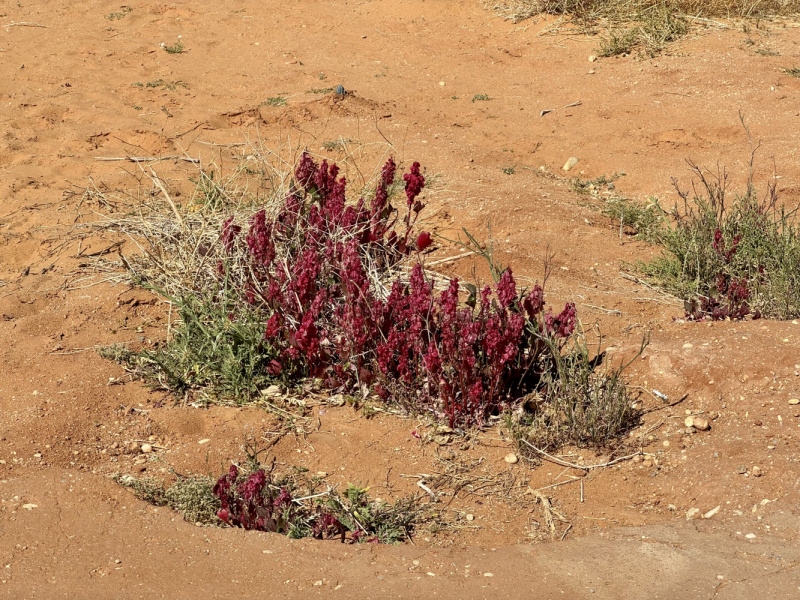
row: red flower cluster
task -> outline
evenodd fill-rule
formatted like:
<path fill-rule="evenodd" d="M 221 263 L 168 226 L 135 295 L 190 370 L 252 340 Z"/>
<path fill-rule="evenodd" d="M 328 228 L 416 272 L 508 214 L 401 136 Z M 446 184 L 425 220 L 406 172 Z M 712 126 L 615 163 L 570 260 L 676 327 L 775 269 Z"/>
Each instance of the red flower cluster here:
<path fill-rule="evenodd" d="M 727 319 L 736 320 L 741 320 L 752 314 L 747 301 L 750 297 L 749 281 L 745 278 L 737 279 L 728 275 L 722 266 L 715 279 L 715 285 L 709 296 L 700 296 L 699 301 L 687 302 L 686 318 L 690 320 L 701 321 L 708 319 L 718 321 Z M 738 234 L 732 238 L 730 247 L 727 247 L 721 230 L 717 228 L 714 233 L 713 248 L 724 265 L 729 265 L 736 254 L 742 237 Z M 757 309 L 751 316 L 755 319 L 760 318 L 760 314 Z"/>
<path fill-rule="evenodd" d="M 311 535 L 318 539 L 328 539 L 339 535 L 343 542 L 346 530 L 335 516 L 326 510 L 318 507 L 310 513 L 295 501 L 290 491 L 283 487 L 272 486 L 268 476 L 262 468 L 245 477 L 241 475 L 238 466 L 232 465 L 228 473 L 224 475 L 217 481 L 212 490 L 213 495 L 220 500 L 220 510 L 216 513 L 219 519 L 230 526 L 253 530 L 274 532 L 284 534 L 290 533 L 292 527 L 298 520 L 311 521 Z"/>
<path fill-rule="evenodd" d="M 395 279 L 388 297 L 382 299 L 368 276 L 369 268 L 386 272 L 414 250 L 421 252 L 431 245 L 431 233 L 421 231 L 414 242 L 411 234 L 423 205 L 418 199 L 426 183 L 418 162 L 403 176 L 408 211 L 401 224 L 388 196 L 397 170 L 392 158 L 385 164 L 369 209 L 363 197 L 354 205 L 345 202 L 346 182 L 336 165 L 318 164 L 304 153 L 295 172 L 296 184 L 274 221 L 268 221 L 263 210 L 253 216 L 246 239 L 251 260 L 244 289 L 248 302 L 271 313 L 263 337 L 280 352 L 267 369 L 277 377 L 320 377 L 331 387 L 378 384 L 375 389 L 381 396 L 417 409 L 424 407 L 448 418 L 452 426 L 481 422 L 535 387 L 549 357 L 573 333 L 576 323 L 575 305 L 569 303 L 557 317 L 544 310 L 544 292 L 539 285 L 519 295 L 511 268 L 504 271 L 493 289 L 487 286 L 468 306 L 459 305 L 459 283 L 454 278 L 447 289 L 437 296 L 419 264 L 413 268 L 408 284 Z M 239 231 L 227 220 L 221 234 L 225 249 L 231 248 Z"/>
<path fill-rule="evenodd" d="M 220 501 L 221 507 L 217 514 L 218 518 L 230 526 L 239 527 L 249 530 L 269 531 L 285 533 L 294 516 L 296 507 L 292 501 L 291 496 L 285 489 L 281 489 L 279 495 L 271 494 L 267 484 L 267 476 L 263 470 L 257 471 L 242 481 L 239 481 L 239 469 L 233 464 L 228 474 L 221 477 L 214 486 L 212 492 Z"/>
<path fill-rule="evenodd" d="M 548 334 L 544 334 L 543 293 L 541 287 L 535 286 L 531 293 L 518 296 L 512 272 L 507 268 L 493 290 L 488 286 L 482 291 L 479 308 L 459 307 L 459 284 L 457 279 L 450 280 L 450 286 L 437 297 L 433 295 L 432 285 L 425 281 L 421 267 L 417 265 L 413 270 L 408 287 L 396 283 L 383 308 L 382 339 L 376 350 L 381 382 L 377 391 L 384 398 L 426 407 L 449 420 L 451 426 L 479 423 L 534 388 L 549 353 L 558 348 L 559 339 L 570 336 L 575 326 L 574 305 L 570 305 L 554 320 L 556 324 Z M 498 302 L 493 302 L 494 292 Z"/>
<path fill-rule="evenodd" d="M 734 236 L 731 247 L 726 250 L 726 245 L 721 231 L 718 227 L 715 231 L 714 237 L 713 248 L 724 261 L 726 263 L 730 263 L 737 252 L 739 242 L 741 241 L 741 236 L 739 235 Z"/>

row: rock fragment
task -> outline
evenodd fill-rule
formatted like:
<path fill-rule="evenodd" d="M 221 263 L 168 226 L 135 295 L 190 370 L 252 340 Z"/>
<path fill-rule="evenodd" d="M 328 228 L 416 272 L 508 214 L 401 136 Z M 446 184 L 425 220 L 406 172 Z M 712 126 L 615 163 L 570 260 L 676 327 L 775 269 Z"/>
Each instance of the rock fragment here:
<path fill-rule="evenodd" d="M 565 172 L 567 172 L 571 170 L 579 161 L 579 159 L 575 157 L 570 157 L 566 162 L 562 168 Z"/>

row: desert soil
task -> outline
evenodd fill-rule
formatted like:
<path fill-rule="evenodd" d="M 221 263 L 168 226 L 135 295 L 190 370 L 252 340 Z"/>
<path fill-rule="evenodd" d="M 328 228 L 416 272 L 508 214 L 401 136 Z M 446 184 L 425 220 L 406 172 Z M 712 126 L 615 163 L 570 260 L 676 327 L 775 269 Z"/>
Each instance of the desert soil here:
<path fill-rule="evenodd" d="M 762 184 L 775 167 L 786 203 L 800 202 L 800 82 L 780 69 L 800 65 L 800 28 L 783 22 L 701 29 L 654 59 L 631 56 L 589 62 L 599 40 L 553 27 L 554 20 L 513 24 L 485 11 L 477 0 L 343 1 L 135 2 L 126 7 L 106 1 L 26 0 L 0 3 L 0 235 L 0 598 L 166 598 L 256 596 L 555 598 L 792 598 L 800 596 L 799 489 L 800 407 L 788 403 L 800 395 L 800 326 L 795 322 L 683 323 L 681 303 L 622 276 L 625 265 L 658 253 L 591 208 L 604 198 L 576 194 L 567 179 L 624 173 L 615 187 L 629 198 L 675 200 L 671 176 L 688 185 L 687 160 L 730 169 L 733 190 L 747 177 L 748 141 L 738 115 L 743 114 L 759 147 L 755 179 Z M 151 507 L 111 480 L 113 473 L 168 478 L 171 473 L 217 473 L 242 457 L 242 440 L 271 431 L 276 417 L 260 408 L 191 408 L 127 379 L 121 369 L 92 350 L 119 341 L 145 346 L 166 336 L 168 305 L 146 292 L 87 271 L 86 262 L 115 241 L 98 235 L 75 236 L 76 227 L 108 211 L 86 189 L 110 190 L 132 185 L 140 166 L 96 158 L 184 155 L 233 166 L 245 141 L 296 153 L 304 147 L 345 164 L 353 182 L 388 152 L 405 162 L 420 161 L 435 182 L 427 192 L 427 227 L 448 238 L 465 227 L 485 238 L 490 222 L 498 255 L 521 276 L 540 279 L 547 246 L 556 256 L 547 299 L 556 306 L 572 299 L 587 330 L 597 322 L 616 360 L 631 356 L 648 330 L 652 342 L 628 373 L 632 384 L 685 401 L 670 408 L 643 392 L 646 415 L 625 446 L 644 449 L 652 458 L 591 470 L 582 482 L 544 490 L 565 518 L 551 537 L 532 494 L 476 493 L 440 499 L 454 527 L 417 533 L 413 542 L 394 547 L 290 540 L 276 535 L 196 526 L 166 508 Z M 369 483 L 373 494 L 390 500 L 418 490 L 415 477 L 440 472 L 453 460 L 473 464 L 476 476 L 512 481 L 517 492 L 568 480 L 584 471 L 502 461 L 512 446 L 497 426 L 464 443 L 458 437 L 424 444 L 416 437 L 431 429 L 424 421 L 321 404 L 310 407 L 306 435 L 285 436 L 268 452 L 279 464 L 323 472 L 329 484 Z M 686 434 L 686 411 L 710 418 L 711 431 Z M 169 160 L 155 166 L 176 179 L 190 175 L 193 165 Z M 463 260 L 441 265 L 445 274 L 470 275 L 473 264 Z M 611 455 L 575 450 L 569 459 L 594 465 Z M 431 259 L 452 257 L 460 251 L 442 241 Z M 349 92 L 345 98 L 311 92 L 340 84 Z M 156 446 L 148 458 L 130 451 L 131 442 Z M 323 149 L 324 141 L 349 139 L 346 151 Z M 181 40 L 186 51 L 170 55 L 160 46 Z M 580 160 L 568 175 L 560 168 L 572 155 Z M 179 86 L 146 86 L 161 79 Z M 285 96 L 286 106 L 263 104 Z"/>

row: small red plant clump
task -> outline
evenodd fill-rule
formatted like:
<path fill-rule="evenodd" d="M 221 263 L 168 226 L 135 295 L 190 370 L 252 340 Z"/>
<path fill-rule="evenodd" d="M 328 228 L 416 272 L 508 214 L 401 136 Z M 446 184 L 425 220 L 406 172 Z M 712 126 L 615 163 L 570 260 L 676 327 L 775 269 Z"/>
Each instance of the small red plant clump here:
<path fill-rule="evenodd" d="M 391 274 L 400 261 L 415 252 L 418 256 L 432 244 L 430 232 L 420 232 L 415 239 L 411 235 L 424 204 L 418 199 L 426 183 L 418 162 L 404 175 L 406 208 L 402 217 L 389 201 L 389 191 L 394 182 L 397 167 L 391 158 L 383 168 L 372 202 L 361 199 L 354 205 L 345 202 L 346 182 L 335 165 L 319 164 L 304 153 L 295 172 L 296 184 L 275 220 L 268 220 L 263 210 L 253 215 L 245 238 L 249 260 L 244 292 L 248 303 L 269 312 L 264 338 L 281 352 L 268 368 L 272 376 L 321 378 L 329 387 L 372 386 L 382 398 L 447 418 L 451 426 L 479 423 L 534 389 L 552 357 L 575 330 L 576 320 L 575 304 L 569 304 L 557 316 L 544 309 L 544 290 L 539 286 L 519 294 L 511 269 L 506 269 L 494 287 L 487 286 L 464 306 L 459 304 L 460 285 L 456 278 L 437 296 L 419 261 L 406 282 L 396 275 L 387 294 L 383 290 L 386 274 Z M 239 230 L 226 220 L 220 236 L 226 250 L 233 250 Z"/>
<path fill-rule="evenodd" d="M 289 490 L 272 486 L 268 476 L 262 468 L 245 477 L 241 476 L 237 466 L 232 465 L 228 473 L 222 476 L 213 487 L 212 494 L 220 500 L 220 509 L 217 513 L 218 518 L 229 526 L 252 530 L 291 534 L 293 527 L 304 527 L 310 522 L 310 536 L 320 539 L 339 537 L 344 541 L 346 530 L 336 517 L 326 510 L 318 508 L 311 514 L 295 501 Z"/>
<path fill-rule="evenodd" d="M 576 323 L 575 306 L 569 303 L 558 317 L 544 311 L 543 289 L 536 285 L 530 293 L 518 295 L 511 268 L 506 269 L 493 290 L 488 285 L 481 291 L 479 307 L 458 307 L 459 281 L 452 279 L 448 288 L 435 298 L 431 283 L 425 281 L 420 264 L 414 267 L 408 287 L 396 282 L 388 299 L 383 305 L 383 318 L 380 330 L 382 340 L 376 350 L 381 379 L 376 392 L 385 399 L 429 408 L 449 420 L 451 426 L 479 423 L 535 388 L 542 370 L 546 367 L 548 353 L 559 350 L 559 342 L 572 335 Z"/>
<path fill-rule="evenodd" d="M 723 269 L 715 276 L 715 294 L 699 297 L 699 302 L 687 303 L 686 315 L 689 320 L 700 321 L 708 319 L 715 321 L 719 321 L 727 319 L 740 320 L 752 314 L 747 301 L 750 297 L 749 281 L 743 277 L 738 279 L 729 275 Z M 730 265 L 736 254 L 742 237 L 738 235 L 734 236 L 729 247 L 727 247 L 721 231 L 718 227 L 714 235 L 713 249 L 723 265 Z M 761 318 L 758 310 L 751 315 L 753 319 Z"/>

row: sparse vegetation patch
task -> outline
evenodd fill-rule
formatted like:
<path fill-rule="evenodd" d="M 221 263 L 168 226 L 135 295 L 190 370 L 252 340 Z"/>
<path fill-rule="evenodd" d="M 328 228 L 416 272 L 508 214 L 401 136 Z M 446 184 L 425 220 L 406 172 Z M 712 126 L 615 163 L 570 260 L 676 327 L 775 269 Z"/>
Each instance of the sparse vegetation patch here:
<path fill-rule="evenodd" d="M 110 21 L 119 20 L 124 18 L 133 11 L 133 8 L 124 6 L 119 11 L 110 13 L 104 17 Z"/>
<path fill-rule="evenodd" d="M 752 2 L 747 0 L 509 0 L 484 0 L 485 6 L 516 22 L 543 14 L 567 16 L 575 26 L 591 33 L 603 32 L 598 53 L 606 57 L 629 53 L 638 49 L 649 55 L 659 52 L 668 44 L 686 34 L 692 25 L 700 26 L 715 25 L 708 19 L 757 18 L 796 14 L 800 13 L 800 0 L 766 0 L 762 2 Z"/>
<path fill-rule="evenodd" d="M 430 233 L 416 228 L 427 178 L 418 162 L 399 178 L 396 164 L 389 158 L 367 195 L 351 200 L 337 166 L 303 154 L 283 195 L 247 207 L 225 188 L 232 180 L 200 176 L 191 211 L 181 211 L 171 200 L 161 212 L 117 226 L 132 236 L 144 236 L 145 254 L 125 259 L 134 281 L 163 295 L 175 310 L 171 338 L 151 349 L 133 351 L 117 346 L 100 351 L 150 383 L 192 403 L 255 401 L 269 384 L 289 387 L 310 379 L 327 389 L 362 399 L 364 405 L 379 401 L 416 414 L 426 414 L 453 427 L 484 426 L 504 412 L 517 410 L 535 395 L 545 408 L 531 420 L 516 420 L 517 433 L 545 423 L 560 430 L 564 413 L 570 415 L 569 434 L 555 433 L 552 442 L 600 445 L 619 436 L 635 419 L 620 370 L 608 370 L 603 353 L 591 355 L 579 326 L 574 302 L 557 312 L 546 306 L 544 289 L 549 265 L 542 283 L 519 290 L 512 269 L 496 263 L 491 243 L 482 244 L 466 231 L 467 242 L 455 242 L 487 261 L 493 282 L 483 286 L 444 277 L 425 268 L 424 254 L 434 241 Z M 401 197 L 401 208 L 395 208 L 394 197 Z"/>
<path fill-rule="evenodd" d="M 275 97 L 270 97 L 261 103 L 262 105 L 275 107 L 286 106 L 287 104 L 286 98 L 282 96 L 277 96 Z"/>
<path fill-rule="evenodd" d="M 179 40 L 172 44 L 164 44 L 163 47 L 165 51 L 169 54 L 181 54 L 185 52 L 183 43 Z"/>
<path fill-rule="evenodd" d="M 350 484 L 341 493 L 334 487 L 323 486 L 320 479 L 306 476 L 302 468 L 280 476 L 274 475 L 271 467 L 265 468 L 255 463 L 251 469 L 231 465 L 230 470 L 216 481 L 202 476 L 180 478 L 165 488 L 162 482 L 151 478 L 138 479 L 132 476 L 116 476 L 117 481 L 141 499 L 157 506 L 166 506 L 178 512 L 188 521 L 196 524 L 237 527 L 249 530 L 274 532 L 296 538 L 332 539 L 349 543 L 377 542 L 382 543 L 398 543 L 410 539 L 425 509 L 416 496 L 400 499 L 393 504 L 371 499 L 366 488 Z"/>
<path fill-rule="evenodd" d="M 162 88 L 169 91 L 174 91 L 180 88 L 187 88 L 188 84 L 180 80 L 176 81 L 168 81 L 161 79 L 157 79 L 146 83 L 144 87 L 149 88 Z M 143 85 L 140 83 L 135 83 L 134 86 L 140 87 Z"/>
<path fill-rule="evenodd" d="M 797 208 L 787 207 L 780 203 L 774 181 L 769 185 L 765 197 L 759 198 L 754 185 L 749 181 L 743 194 L 730 198 L 727 189 L 727 172 L 711 174 L 692 164 L 692 169 L 697 185 L 686 191 L 675 185 L 682 201 L 670 211 L 671 226 L 662 228 L 656 235 L 665 249 L 664 254 L 649 263 L 640 265 L 641 270 L 666 289 L 685 300 L 687 315 L 693 319 L 740 319 L 746 316 L 791 319 L 800 316 L 800 225 L 797 221 Z"/>

